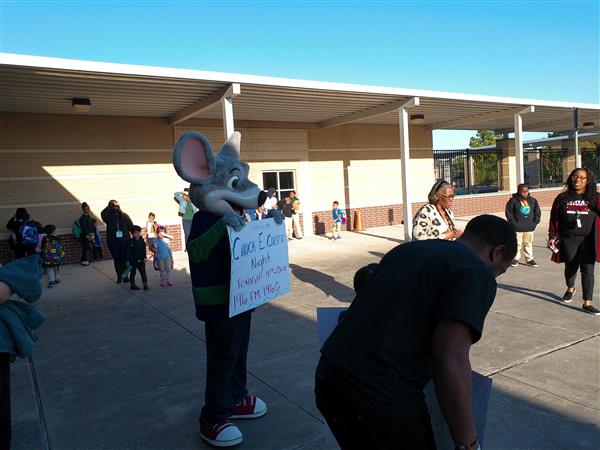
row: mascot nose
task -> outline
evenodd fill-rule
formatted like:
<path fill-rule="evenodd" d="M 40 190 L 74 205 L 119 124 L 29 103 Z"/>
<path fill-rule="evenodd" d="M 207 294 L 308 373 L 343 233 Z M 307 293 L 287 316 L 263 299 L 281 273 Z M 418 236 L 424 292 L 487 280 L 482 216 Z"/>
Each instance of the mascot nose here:
<path fill-rule="evenodd" d="M 262 206 L 265 202 L 267 198 L 267 194 L 263 191 L 261 191 L 258 196 L 258 206 Z"/>

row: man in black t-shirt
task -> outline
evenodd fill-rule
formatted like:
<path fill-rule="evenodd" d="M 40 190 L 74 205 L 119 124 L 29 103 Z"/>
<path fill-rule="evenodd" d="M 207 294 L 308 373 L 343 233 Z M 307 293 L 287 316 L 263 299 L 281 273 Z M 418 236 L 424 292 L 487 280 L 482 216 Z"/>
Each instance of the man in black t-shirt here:
<path fill-rule="evenodd" d="M 437 240 L 417 241 L 398 246 L 386 255 L 355 299 L 343 319 L 321 349 L 322 354 L 316 373 L 316 392 L 317 408 L 322 412 L 342 449 L 435 449 L 435 444 L 423 391 L 424 387 L 433 376 L 439 403 L 458 448 L 476 449 L 478 445 L 471 410 L 471 371 L 469 357 L 469 347 L 480 339 L 485 319 L 496 295 L 495 277 L 505 272 L 516 254 L 516 237 L 513 228 L 504 220 L 494 216 L 483 215 L 470 221 L 462 237 L 454 242 Z"/>

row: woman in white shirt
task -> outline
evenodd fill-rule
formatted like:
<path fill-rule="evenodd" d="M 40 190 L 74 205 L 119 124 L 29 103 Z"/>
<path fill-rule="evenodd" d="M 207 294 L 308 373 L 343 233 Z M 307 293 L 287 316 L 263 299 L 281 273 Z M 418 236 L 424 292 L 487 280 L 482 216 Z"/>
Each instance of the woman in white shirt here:
<path fill-rule="evenodd" d="M 437 239 L 454 240 L 462 235 L 462 230 L 457 229 L 454 220 L 454 214 L 451 208 L 455 195 L 454 187 L 449 183 L 443 180 L 439 180 L 433 186 L 428 196 L 428 203 L 418 210 L 413 220 L 413 240 Z"/>

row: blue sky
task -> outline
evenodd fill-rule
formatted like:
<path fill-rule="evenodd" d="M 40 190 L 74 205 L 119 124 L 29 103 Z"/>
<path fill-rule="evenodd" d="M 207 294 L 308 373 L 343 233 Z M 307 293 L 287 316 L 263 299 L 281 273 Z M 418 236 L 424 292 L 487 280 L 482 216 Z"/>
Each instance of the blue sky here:
<path fill-rule="evenodd" d="M 491 95 L 599 103 L 599 1 L 451 1 L 312 2 L 86 1 L 0 1 L 0 52 L 173 67 L 319 80 Z M 456 138 L 445 137 L 448 146 Z M 457 138 L 461 144 L 466 137 Z"/>

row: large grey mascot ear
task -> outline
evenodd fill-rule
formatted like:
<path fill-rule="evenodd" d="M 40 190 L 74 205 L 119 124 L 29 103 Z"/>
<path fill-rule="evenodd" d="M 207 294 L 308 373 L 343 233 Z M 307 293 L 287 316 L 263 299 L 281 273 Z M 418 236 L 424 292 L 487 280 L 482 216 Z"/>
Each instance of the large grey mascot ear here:
<path fill-rule="evenodd" d="M 173 164 L 178 175 L 183 179 L 192 184 L 202 184 L 206 182 L 211 175 L 215 173 L 216 168 L 211 143 L 202 133 L 191 131 L 183 134 L 176 144 L 173 151 Z"/>
<path fill-rule="evenodd" d="M 229 158 L 234 159 L 239 161 L 240 157 L 241 134 L 239 132 L 235 131 L 224 144 L 219 152 L 219 156 L 224 156 Z"/>

